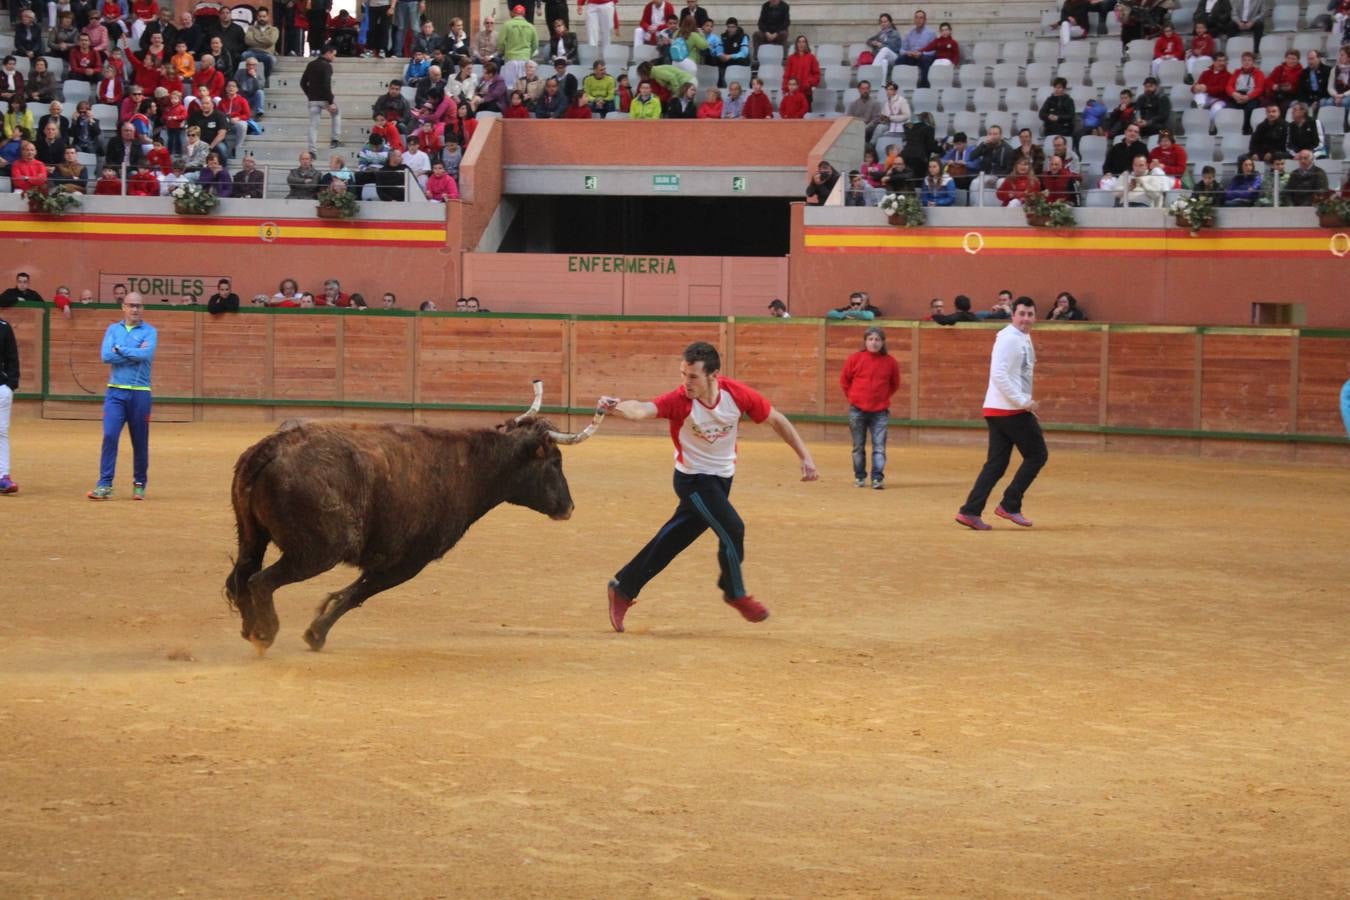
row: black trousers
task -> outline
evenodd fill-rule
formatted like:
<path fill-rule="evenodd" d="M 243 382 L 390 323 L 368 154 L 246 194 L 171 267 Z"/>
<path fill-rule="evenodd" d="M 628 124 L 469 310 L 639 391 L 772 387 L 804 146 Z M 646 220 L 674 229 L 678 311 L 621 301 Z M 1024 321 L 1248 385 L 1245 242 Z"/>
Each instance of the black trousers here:
<path fill-rule="evenodd" d="M 623 594 L 635 600 L 644 586 L 710 527 L 718 537 L 719 587 L 726 598 L 737 599 L 746 595 L 741 569 L 744 553 L 744 523 L 728 500 L 733 478 L 710 475 L 690 475 L 675 471 L 673 480 L 675 492 L 680 501 L 675 512 L 646 546 L 616 576 Z"/>
<path fill-rule="evenodd" d="M 989 432 L 987 459 L 960 513 L 980 517 L 995 485 L 1005 473 L 1010 463 L 1012 450 L 1015 446 L 1024 459 L 1003 495 L 1001 506 L 1009 513 L 1021 512 L 1023 496 L 1047 461 L 1048 451 L 1037 418 L 1033 413 L 1024 411 L 1010 416 L 985 416 Z"/>

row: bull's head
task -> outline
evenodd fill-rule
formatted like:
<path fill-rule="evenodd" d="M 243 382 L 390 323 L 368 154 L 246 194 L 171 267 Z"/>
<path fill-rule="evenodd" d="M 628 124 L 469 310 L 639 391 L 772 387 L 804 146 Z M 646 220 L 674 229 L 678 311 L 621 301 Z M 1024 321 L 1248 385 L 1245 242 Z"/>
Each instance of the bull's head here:
<path fill-rule="evenodd" d="M 560 444 L 577 444 L 589 438 L 598 428 L 613 405 L 609 398 L 602 398 L 597 404 L 592 421 L 579 433 L 557 432 L 547 420 L 534 418 L 542 403 L 543 382 L 536 380 L 534 384 L 535 395 L 529 410 L 499 426 L 518 441 L 516 450 L 519 467 L 506 501 L 527 507 L 559 520 L 569 519 L 574 507 L 566 479 L 563 474 Z"/>

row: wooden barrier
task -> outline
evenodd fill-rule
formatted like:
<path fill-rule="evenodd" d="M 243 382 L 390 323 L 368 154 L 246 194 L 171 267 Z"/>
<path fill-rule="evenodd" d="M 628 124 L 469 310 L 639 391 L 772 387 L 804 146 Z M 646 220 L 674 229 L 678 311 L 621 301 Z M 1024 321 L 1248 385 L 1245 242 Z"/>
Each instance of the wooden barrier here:
<path fill-rule="evenodd" d="M 163 308 L 148 313 L 161 336 L 154 377 L 159 421 L 322 414 L 453 423 L 496 421 L 528 403 L 530 380 L 543 379 L 545 412 L 569 427 L 585 419 L 600 394 L 650 398 L 679 384 L 678 353 L 692 340 L 707 340 L 722 349 L 725 374 L 752 383 L 815 436 L 837 434 L 846 426 L 847 406 L 837 382 L 844 359 L 861 346 L 865 323 L 810 320 L 426 314 L 316 310 L 251 310 L 215 318 L 193 308 Z M 1306 329 L 1207 328 L 1043 323 L 1033 333 L 1038 355 L 1036 384 L 1043 422 L 1053 438 L 1087 446 L 1251 453 L 1290 459 L 1346 461 L 1350 453 L 1338 412 L 1338 391 L 1349 374 L 1350 332 Z M 891 408 L 897 438 L 982 439 L 981 405 L 996 322 L 942 328 L 928 323 L 885 321 L 888 349 L 901 366 L 902 385 Z M 47 417 L 96 417 L 108 371 L 97 353 L 105 328 L 119 316 L 115 307 L 79 308 L 69 320 L 50 310 L 24 305 L 6 312 L 18 336 L 26 374 L 19 401 L 41 400 Z"/>

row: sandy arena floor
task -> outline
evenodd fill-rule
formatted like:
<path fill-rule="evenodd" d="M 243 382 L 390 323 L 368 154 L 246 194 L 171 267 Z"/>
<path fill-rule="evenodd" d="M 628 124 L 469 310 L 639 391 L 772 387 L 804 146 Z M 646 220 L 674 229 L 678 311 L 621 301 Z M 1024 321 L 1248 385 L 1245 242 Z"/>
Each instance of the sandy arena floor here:
<path fill-rule="evenodd" d="M 801 485 L 791 452 L 777 442 L 745 442 L 734 498 L 749 526 L 747 580 L 774 615 L 753 627 L 719 603 L 710 536 L 650 585 L 621 636 L 609 632 L 603 586 L 673 508 L 668 441 L 602 435 L 564 454 L 578 513 L 566 524 L 506 506 L 487 516 L 444 561 L 339 622 L 322 654 L 307 651 L 300 636 L 321 596 L 351 580 L 342 570 L 277 594 L 283 630 L 268 656 L 258 659 L 220 595 L 234 543 L 228 491 L 232 462 L 263 426 L 155 425 L 149 502 L 131 503 L 126 445 L 115 503 L 84 500 L 97 472 L 98 423 L 15 420 L 12 434 L 21 495 L 0 498 L 4 557 L 0 663 L 0 897 L 1050 897 L 1195 896 L 1344 897 L 1350 894 L 1350 471 L 1322 468 L 1056 451 L 1026 505 L 1037 527 L 972 534 L 950 521 L 983 457 L 977 449 L 892 446 L 888 491 L 854 489 L 845 445 L 816 446 L 825 480 Z"/>

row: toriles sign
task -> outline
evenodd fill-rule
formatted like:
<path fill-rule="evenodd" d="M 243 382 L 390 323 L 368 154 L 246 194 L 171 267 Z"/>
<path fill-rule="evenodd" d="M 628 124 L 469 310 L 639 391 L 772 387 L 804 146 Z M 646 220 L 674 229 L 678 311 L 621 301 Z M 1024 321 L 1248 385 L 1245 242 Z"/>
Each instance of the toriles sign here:
<path fill-rule="evenodd" d="M 116 273 L 100 272 L 98 298 L 103 301 L 112 301 L 114 294 L 113 287 L 118 284 L 126 285 L 127 290 L 141 293 L 147 304 L 164 302 L 173 303 L 185 296 L 191 296 L 195 302 L 200 302 L 215 291 L 219 280 L 228 276 L 146 274 L 142 273 Z"/>
<path fill-rule="evenodd" d="M 676 274 L 676 262 L 674 258 L 666 257 L 602 256 L 581 256 L 573 255 L 568 257 L 567 272 L 637 273 L 635 274 Z"/>

